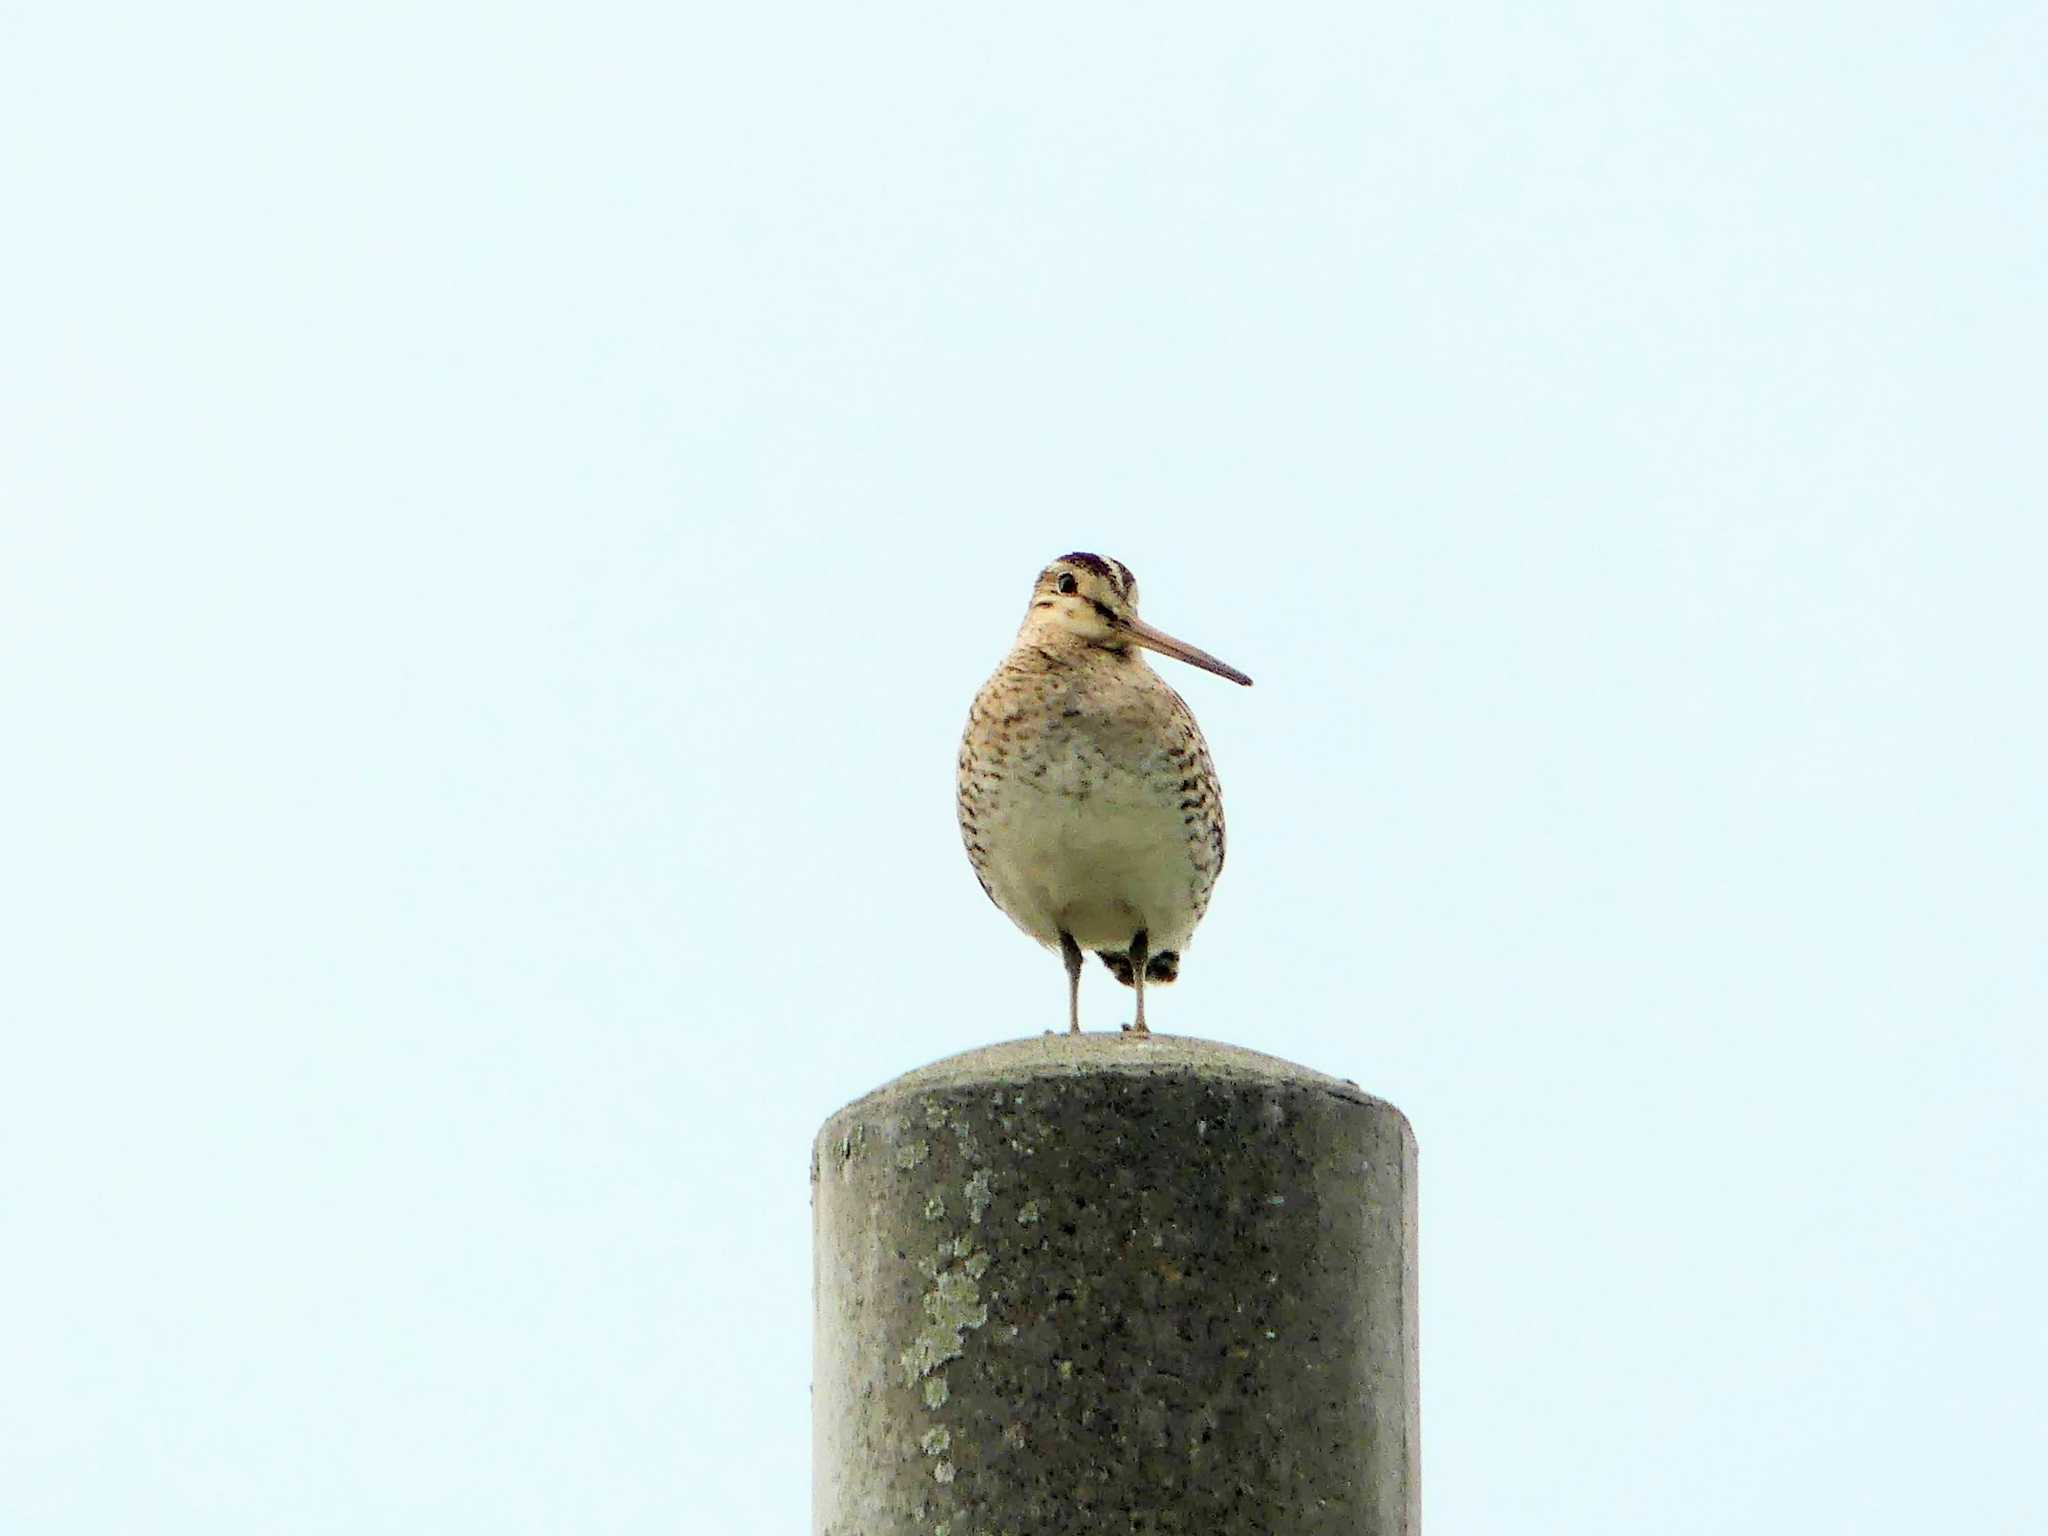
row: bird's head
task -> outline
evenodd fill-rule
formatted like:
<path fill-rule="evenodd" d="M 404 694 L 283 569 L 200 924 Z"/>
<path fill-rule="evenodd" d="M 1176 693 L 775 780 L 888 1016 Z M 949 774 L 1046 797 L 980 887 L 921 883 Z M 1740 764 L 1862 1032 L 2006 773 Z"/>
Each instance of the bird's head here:
<path fill-rule="evenodd" d="M 1210 654 L 1150 626 L 1139 619 L 1137 580 L 1122 562 L 1089 553 L 1071 553 L 1051 563 L 1037 577 L 1021 633 L 1029 641 L 1055 651 L 1089 647 L 1121 654 L 1136 646 L 1179 659 L 1249 687 L 1251 679 Z"/>

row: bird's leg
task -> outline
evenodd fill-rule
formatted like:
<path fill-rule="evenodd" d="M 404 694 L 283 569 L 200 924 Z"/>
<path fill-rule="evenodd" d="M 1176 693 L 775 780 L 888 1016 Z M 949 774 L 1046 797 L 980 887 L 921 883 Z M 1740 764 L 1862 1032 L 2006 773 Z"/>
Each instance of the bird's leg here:
<path fill-rule="evenodd" d="M 1069 982 L 1070 1004 L 1070 1033 L 1078 1035 L 1081 1031 L 1078 1009 L 1079 982 L 1083 963 L 1083 953 L 1072 935 L 1062 929 L 1059 936 L 1062 954 Z"/>
<path fill-rule="evenodd" d="M 1136 998 L 1136 1010 L 1135 1021 L 1129 1031 L 1135 1034 L 1149 1034 L 1144 1013 L 1144 985 L 1148 956 L 1148 930 L 1141 929 L 1134 935 L 1129 953 L 1132 970 L 1132 980 Z"/>

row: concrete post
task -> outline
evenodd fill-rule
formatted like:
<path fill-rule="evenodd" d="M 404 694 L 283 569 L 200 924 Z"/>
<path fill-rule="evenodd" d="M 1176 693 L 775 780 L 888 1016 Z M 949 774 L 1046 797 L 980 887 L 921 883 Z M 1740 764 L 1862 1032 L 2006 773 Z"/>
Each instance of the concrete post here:
<path fill-rule="evenodd" d="M 814 1144 L 814 1532 L 819 1536 L 1039 1536 L 1043 1532 L 1188 1533 L 1201 1536 L 1413 1536 L 1419 1529 L 1415 1141 L 1403 1114 L 1352 1084 L 1246 1050 L 1188 1038 L 1049 1035 L 966 1053 L 907 1074 L 832 1116 Z"/>

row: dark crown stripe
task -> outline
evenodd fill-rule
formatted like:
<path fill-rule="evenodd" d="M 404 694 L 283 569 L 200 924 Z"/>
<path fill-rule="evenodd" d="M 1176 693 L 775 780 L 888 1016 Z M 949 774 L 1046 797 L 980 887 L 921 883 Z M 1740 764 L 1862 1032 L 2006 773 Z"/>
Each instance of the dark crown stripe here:
<path fill-rule="evenodd" d="M 1078 566 L 1095 574 L 1115 586 L 1120 596 L 1128 597 L 1135 587 L 1135 576 L 1120 562 L 1087 552 L 1073 552 L 1062 557 L 1062 563 Z"/>

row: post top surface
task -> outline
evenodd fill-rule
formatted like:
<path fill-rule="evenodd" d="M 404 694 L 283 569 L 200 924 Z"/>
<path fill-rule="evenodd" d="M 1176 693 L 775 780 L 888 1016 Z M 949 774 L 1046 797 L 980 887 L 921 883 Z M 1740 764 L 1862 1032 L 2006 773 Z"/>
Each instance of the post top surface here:
<path fill-rule="evenodd" d="M 1105 1074 L 1131 1078 L 1194 1077 L 1221 1084 L 1324 1092 L 1367 1108 L 1390 1111 L 1407 1123 L 1396 1106 L 1364 1091 L 1358 1084 L 1266 1054 L 1213 1040 L 1157 1034 L 1142 1036 L 1104 1033 L 1048 1034 L 972 1049 L 911 1070 L 845 1106 L 827 1121 L 826 1132 L 839 1118 L 883 1100 L 984 1085 L 1007 1087 L 1027 1082 Z"/>

